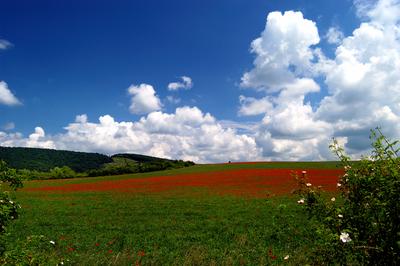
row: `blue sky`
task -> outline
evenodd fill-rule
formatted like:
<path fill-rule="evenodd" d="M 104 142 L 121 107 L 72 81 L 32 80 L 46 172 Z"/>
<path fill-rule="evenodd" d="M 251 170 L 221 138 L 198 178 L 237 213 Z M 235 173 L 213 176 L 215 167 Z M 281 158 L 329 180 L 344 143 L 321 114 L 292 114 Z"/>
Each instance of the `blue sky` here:
<path fill-rule="evenodd" d="M 397 137 L 399 132 L 393 124 L 400 115 L 396 102 L 399 91 L 398 80 L 399 62 L 387 59 L 385 53 L 392 53 L 398 48 L 399 22 L 396 18 L 400 3 L 395 0 L 367 1 L 264 1 L 225 0 L 217 1 L 172 1 L 0 1 L 0 36 L 0 145 L 43 147 L 103 152 L 109 154 L 117 152 L 134 152 L 199 161 L 252 160 L 322 160 L 332 158 L 327 148 L 330 137 L 338 137 L 355 157 L 368 149 L 368 129 L 380 125 L 390 137 Z M 378 84 L 395 84 L 388 90 L 396 96 L 389 100 L 384 99 L 386 87 L 381 89 Z M 363 115 L 351 108 L 360 108 L 375 115 Z M 372 84 L 368 77 L 375 77 L 373 88 L 366 88 L 365 84 Z M 167 88 L 170 83 L 175 83 L 175 90 Z M 355 72 L 346 77 L 345 71 Z M 253 44 L 257 38 L 261 44 Z"/>

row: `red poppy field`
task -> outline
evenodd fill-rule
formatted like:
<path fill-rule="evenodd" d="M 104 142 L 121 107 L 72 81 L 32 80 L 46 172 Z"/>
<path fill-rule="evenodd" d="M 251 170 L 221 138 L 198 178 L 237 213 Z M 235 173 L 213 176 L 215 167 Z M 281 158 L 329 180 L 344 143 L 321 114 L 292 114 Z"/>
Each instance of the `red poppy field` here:
<path fill-rule="evenodd" d="M 56 184 L 48 186 L 26 189 L 28 191 L 67 192 L 104 192 L 108 191 L 113 192 L 140 193 L 158 193 L 180 191 L 186 189 L 206 189 L 208 192 L 225 195 L 247 196 L 254 197 L 267 197 L 273 195 L 286 195 L 291 193 L 296 187 L 294 175 L 302 176 L 302 171 L 306 171 L 309 180 L 313 185 L 318 186 L 327 191 L 335 191 L 338 178 L 344 171 L 340 169 L 309 169 L 261 168 L 227 169 L 196 173 L 180 173 L 178 172 L 174 175 L 162 175 L 162 172 L 150 177 L 140 177 L 116 180 L 100 180 L 96 182 L 72 184 Z"/>
<path fill-rule="evenodd" d="M 21 256 L 16 247 L 29 245 L 35 254 L 41 254 L 42 260 L 54 265 L 106 265 L 301 265 L 307 262 L 306 256 L 315 235 L 315 221 L 309 219 L 302 205 L 298 205 L 299 196 L 292 193 L 296 188 L 295 174 L 300 175 L 306 170 L 310 183 L 334 194 L 338 178 L 343 172 L 335 162 L 313 163 L 242 163 L 202 165 L 166 171 L 115 176 L 34 181 L 25 182 L 23 189 L 18 190 L 16 197 L 22 208 L 21 214 L 10 229 L 10 248 L 16 250 L 15 256 Z M 31 235 L 39 236 L 26 242 Z M 26 259 L 31 259 L 27 253 Z"/>

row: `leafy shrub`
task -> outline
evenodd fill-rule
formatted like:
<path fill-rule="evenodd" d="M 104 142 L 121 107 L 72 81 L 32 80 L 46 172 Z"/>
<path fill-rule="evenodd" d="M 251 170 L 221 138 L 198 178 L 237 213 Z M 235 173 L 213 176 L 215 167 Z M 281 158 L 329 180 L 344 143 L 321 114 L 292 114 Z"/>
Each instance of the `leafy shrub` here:
<path fill-rule="evenodd" d="M 349 264 L 392 265 L 400 265 L 400 161 L 398 154 L 397 141 L 392 142 L 383 136 L 378 128 L 371 135 L 373 151 L 369 157 L 363 157 L 360 162 L 353 163 L 336 141 L 331 145 L 332 151 L 338 156 L 344 167 L 345 173 L 340 179 L 337 185 L 340 191 L 340 198 L 328 198 L 317 188 L 309 183 L 305 173 L 298 179 L 299 185 L 299 194 L 303 197 L 297 202 L 306 208 L 310 215 L 320 221 L 320 225 L 317 229 L 317 244 L 313 256 L 318 264 L 332 263 Z"/>
<path fill-rule="evenodd" d="M 11 197 L 9 191 L 10 189 L 15 190 L 20 187 L 22 187 L 22 183 L 18 177 L 16 170 L 8 168 L 4 161 L 0 161 L 0 238 L 6 231 L 6 226 L 13 220 L 17 219 L 18 215 L 18 210 L 20 207 Z M 3 238 L 1 238 L 0 241 L 0 255 L 4 253 L 5 244 Z"/>
<path fill-rule="evenodd" d="M 74 170 L 67 166 L 62 166 L 64 167 L 56 167 L 50 170 L 50 174 L 51 178 L 60 179 L 68 178 L 72 178 L 76 177 L 76 174 Z"/>
<path fill-rule="evenodd" d="M 35 170 L 22 169 L 18 169 L 17 172 L 19 176 L 20 176 L 22 180 L 34 180 L 43 179 L 43 178 L 45 175 L 46 174 Z"/>

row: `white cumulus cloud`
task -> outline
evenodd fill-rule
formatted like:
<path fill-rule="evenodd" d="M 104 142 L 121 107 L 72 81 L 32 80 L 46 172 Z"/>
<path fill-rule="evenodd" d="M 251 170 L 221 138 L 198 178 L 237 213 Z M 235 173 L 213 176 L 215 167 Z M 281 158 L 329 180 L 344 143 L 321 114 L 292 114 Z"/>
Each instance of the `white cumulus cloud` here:
<path fill-rule="evenodd" d="M 137 85 L 132 85 L 128 88 L 128 92 L 131 96 L 131 104 L 129 108 L 130 112 L 134 114 L 146 114 L 154 111 L 161 110 L 162 106 L 161 102 L 156 93 L 152 85 L 144 84 Z"/>
<path fill-rule="evenodd" d="M 9 105 L 9 106 L 20 105 L 21 103 L 10 90 L 8 87 L 7 83 L 3 81 L 0 81 L 0 104 Z"/>
<path fill-rule="evenodd" d="M 78 115 L 73 123 L 68 124 L 65 128 L 66 132 L 52 136 L 47 136 L 42 128 L 37 127 L 34 132 L 25 139 L 21 134 L 0 132 L 0 145 L 11 146 L 43 147 L 81 151 L 101 152 L 108 154 L 127 152 L 145 154 L 168 158 L 190 160 L 197 162 L 217 162 L 255 160 L 259 160 L 261 155 L 254 138 L 245 134 L 239 134 L 235 129 L 224 126 L 208 113 L 204 113 L 196 107 L 185 106 L 176 109 L 174 113 L 165 113 L 158 111 L 152 112 L 136 121 L 119 122 L 109 115 L 101 116 L 97 122 L 89 122 L 87 115 Z"/>
<path fill-rule="evenodd" d="M 273 108 L 273 103 L 266 97 L 259 99 L 254 98 L 252 97 L 248 97 L 241 95 L 239 97 L 240 105 L 241 105 L 238 113 L 242 116 L 248 116 L 264 114 L 272 110 Z"/>
<path fill-rule="evenodd" d="M 271 92 L 280 90 L 295 80 L 297 75 L 308 74 L 311 70 L 311 61 L 314 57 L 313 52 L 310 46 L 317 44 L 320 40 L 316 24 L 312 21 L 304 18 L 301 12 L 286 11 L 285 13 L 277 12 L 272 12 L 268 14 L 267 20 L 265 28 L 260 37 L 254 40 L 251 44 L 251 50 L 256 56 L 253 69 L 243 75 L 241 85 L 245 87 L 264 89 Z"/>
<path fill-rule="evenodd" d="M 193 83 L 191 78 L 187 76 L 183 76 L 181 77 L 182 81 L 180 82 L 172 82 L 168 84 L 168 90 L 172 91 L 176 91 L 180 89 L 185 89 L 187 90 L 193 87 Z"/>
<path fill-rule="evenodd" d="M 400 41 L 400 18 L 400 1 L 381 0 L 374 3 L 358 2 L 359 7 L 365 16 L 365 20 L 358 28 L 354 30 L 352 35 L 345 38 L 336 50 L 333 70 L 326 73 L 326 83 L 329 87 L 330 95 L 323 99 L 316 114 L 318 118 L 330 122 L 335 128 L 336 134 L 347 138 L 347 146 L 355 151 L 369 148 L 368 134 L 370 129 L 381 126 L 385 134 L 393 138 L 400 138 L 400 132 Z"/>
<path fill-rule="evenodd" d="M 400 49 L 400 1 L 392 0 L 356 1 L 357 12 L 363 20 L 350 36 L 345 36 L 335 28 L 331 28 L 326 36 L 329 42 L 337 45 L 334 59 L 327 58 L 317 46 L 319 42 L 318 31 L 314 22 L 304 19 L 300 12 L 270 13 L 267 18 L 266 27 L 261 36 L 252 42 L 252 51 L 256 56 L 253 69 L 243 75 L 242 86 L 262 90 L 266 95 L 258 99 L 240 97 L 242 110 L 246 110 L 253 103 L 263 103 L 267 98 L 272 105 L 265 103 L 261 107 L 250 109 L 265 113 L 262 123 L 257 132 L 255 138 L 265 157 L 291 160 L 306 159 L 325 159 L 331 157 L 327 148 L 332 136 L 338 137 L 355 157 L 366 151 L 370 148 L 369 130 L 381 125 L 384 133 L 393 138 L 400 138 Z M 308 95 L 320 93 L 320 85 L 314 79 L 320 75 L 328 90 L 328 95 L 324 96 L 321 101 L 313 106 L 306 101 Z M 296 36 L 296 32 L 303 33 Z"/>
<path fill-rule="evenodd" d="M 329 123 L 317 119 L 310 103 L 305 102 L 306 95 L 320 92 L 320 86 L 313 80 L 313 76 L 330 66 L 319 50 L 314 50 L 312 46 L 318 44 L 320 40 L 316 24 L 312 21 L 304 18 L 301 12 L 288 11 L 284 13 L 273 12 L 268 15 L 265 28 L 260 37 L 254 40 L 251 45 L 252 51 L 256 56 L 253 69 L 243 75 L 241 85 L 263 91 L 266 95 L 259 99 L 250 98 L 243 96 L 239 98 L 241 105 L 239 115 L 264 114 L 263 119 L 255 134 L 255 138 L 258 145 L 262 150 L 264 158 L 272 160 L 308 160 L 327 159 L 330 155 L 324 148 L 322 153 L 321 147 L 329 145 L 329 137 L 332 133 L 332 128 Z M 312 62 L 317 58 L 324 58 L 325 62 L 318 65 Z"/>
<path fill-rule="evenodd" d="M 52 148 L 52 149 L 56 148 L 56 145 L 52 139 L 46 136 L 45 132 L 42 127 L 36 127 L 34 132 L 30 134 L 26 139 L 21 133 L 7 133 L 0 131 L 0 146 L 14 147 L 26 147 L 47 148 Z"/>

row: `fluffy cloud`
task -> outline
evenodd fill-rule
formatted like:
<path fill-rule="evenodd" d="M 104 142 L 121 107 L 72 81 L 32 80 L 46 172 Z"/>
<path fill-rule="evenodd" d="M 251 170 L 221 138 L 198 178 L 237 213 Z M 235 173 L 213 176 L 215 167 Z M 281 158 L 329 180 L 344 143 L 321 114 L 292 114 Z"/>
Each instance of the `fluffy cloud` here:
<path fill-rule="evenodd" d="M 25 138 L 19 133 L 9 133 L 1 132 L 0 130 L 0 146 L 8 146 L 27 147 L 48 148 L 52 148 L 52 149 L 56 148 L 56 146 L 54 142 L 46 136 L 45 131 L 40 127 L 36 127 L 34 132 L 27 137 L 29 138 Z"/>
<path fill-rule="evenodd" d="M 241 105 L 238 114 L 242 116 L 248 116 L 264 114 L 268 112 L 273 109 L 273 105 L 271 101 L 266 97 L 259 99 L 258 99 L 251 97 L 246 97 L 242 95 L 240 95 L 239 100 Z"/>
<path fill-rule="evenodd" d="M 12 45 L 12 43 L 6 40 L 2 39 L 0 39 L 0 50 L 4 50 L 10 48 Z"/>
<path fill-rule="evenodd" d="M 14 95 L 9 89 L 7 83 L 3 81 L 0 81 L 0 104 L 2 104 L 11 106 L 16 105 L 20 105 L 21 103 Z"/>
<path fill-rule="evenodd" d="M 294 81 L 297 75 L 301 75 L 309 73 L 312 67 L 311 61 L 314 57 L 313 52 L 310 46 L 317 44 L 320 40 L 315 23 L 308 19 L 304 19 L 301 12 L 288 11 L 283 14 L 279 12 L 272 12 L 268 15 L 265 28 L 260 37 L 254 40 L 251 45 L 251 50 L 256 56 L 253 69 L 243 75 L 241 85 L 245 87 L 264 89 L 269 92 L 278 91 Z"/>
<path fill-rule="evenodd" d="M 256 142 L 263 150 L 264 158 L 293 160 L 304 159 L 325 159 L 330 157 L 327 147 L 331 136 L 338 137 L 355 157 L 370 148 L 369 129 L 381 126 L 385 134 L 394 138 L 400 138 L 400 18 L 400 0 L 381 0 L 379 1 L 356 1 L 355 5 L 364 22 L 349 36 L 345 36 L 335 28 L 331 28 L 325 36 L 330 43 L 338 45 L 333 59 L 327 58 L 320 48 L 315 47 L 320 41 L 315 23 L 304 18 L 300 12 L 270 13 L 267 18 L 266 26 L 261 36 L 251 43 L 252 51 L 256 56 L 253 69 L 243 75 L 241 85 L 263 91 L 266 95 L 259 99 L 240 96 L 241 105 L 239 114 L 254 114 L 265 113 L 263 120 L 255 135 Z M 319 93 L 320 88 L 314 79 L 321 75 L 329 92 L 314 108 L 305 99 L 310 93 Z"/>
<path fill-rule="evenodd" d="M 153 112 L 135 122 L 117 122 L 110 115 L 101 116 L 97 123 L 89 122 L 86 115 L 78 115 L 74 122 L 65 127 L 66 133 L 50 136 L 46 136 L 42 128 L 38 128 L 27 138 L 23 138 L 21 134 L 8 134 L 0 131 L 0 145 L 13 146 L 46 147 L 83 151 L 92 151 L 110 154 L 122 152 L 130 152 L 177 159 L 192 160 L 198 162 L 225 162 L 229 160 L 235 161 L 254 160 L 260 159 L 260 151 L 256 146 L 255 139 L 244 134 L 238 134 L 234 129 L 225 127 L 217 122 L 215 118 L 208 113 L 204 114 L 199 108 L 186 106 L 179 108 L 173 113 Z"/>
<path fill-rule="evenodd" d="M 312 61 L 316 58 L 324 58 L 310 47 L 318 44 L 320 39 L 317 28 L 314 22 L 304 18 L 301 12 L 288 11 L 283 14 L 279 12 L 273 12 L 268 15 L 265 28 L 260 37 L 254 40 L 251 45 L 252 51 L 256 56 L 253 69 L 243 75 L 241 85 L 263 91 L 267 95 L 260 99 L 248 98 L 243 96 L 239 98 L 241 105 L 239 114 L 245 115 L 264 114 L 264 118 L 255 135 L 256 142 L 262 149 L 264 158 L 275 160 L 298 160 L 327 159 L 327 152 L 320 153 L 320 147 L 328 144 L 327 138 L 332 132 L 331 126 L 327 122 L 317 120 L 310 104 L 305 102 L 306 95 L 310 93 L 317 93 L 321 90 L 319 86 L 311 77 L 318 71 L 327 67 L 316 66 Z"/>
<path fill-rule="evenodd" d="M 398 23 L 400 19 L 400 9 L 399 0 L 381 0 L 377 1 L 365 0 L 355 0 L 354 2 L 357 10 L 357 14 L 362 18 L 367 20 L 375 24 L 386 25 L 394 25 Z"/>
<path fill-rule="evenodd" d="M 176 91 L 180 89 L 185 89 L 187 90 L 193 87 L 193 83 L 191 78 L 187 76 L 181 76 L 182 82 L 173 82 L 168 84 L 168 90 L 172 91 Z"/>
<path fill-rule="evenodd" d="M 372 5 L 368 5 L 364 2 L 358 1 L 359 13 L 364 13 L 366 21 L 361 24 L 359 28 L 355 29 L 352 35 L 345 38 L 336 50 L 334 66 L 326 75 L 326 82 L 331 94 L 322 100 L 316 115 L 319 119 L 327 121 L 334 125 L 336 134 L 348 137 L 347 146 L 355 150 L 361 150 L 369 147 L 368 135 L 369 129 L 381 126 L 385 134 L 398 139 L 400 130 L 400 43 L 399 19 L 400 13 L 400 1 L 381 0 Z"/>
<path fill-rule="evenodd" d="M 160 110 L 162 106 L 160 101 L 158 97 L 155 92 L 154 88 L 150 85 L 142 83 L 138 86 L 132 85 L 128 88 L 128 92 L 131 96 L 131 104 L 129 108 L 130 112 L 134 114 L 146 114 L 155 111 Z"/>

